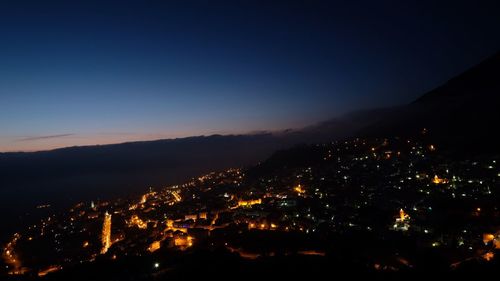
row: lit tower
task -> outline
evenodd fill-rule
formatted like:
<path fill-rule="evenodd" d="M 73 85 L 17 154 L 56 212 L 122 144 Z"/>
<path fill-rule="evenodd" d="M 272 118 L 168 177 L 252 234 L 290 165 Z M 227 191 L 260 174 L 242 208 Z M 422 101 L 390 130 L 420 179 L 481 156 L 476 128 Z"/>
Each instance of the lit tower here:
<path fill-rule="evenodd" d="M 106 211 L 104 218 L 101 240 L 102 244 L 101 254 L 105 254 L 108 250 L 111 245 L 111 219 L 112 215 L 107 212 Z"/>
<path fill-rule="evenodd" d="M 410 218 L 408 214 L 405 213 L 403 209 L 400 209 L 399 213 L 399 217 L 396 218 L 395 223 L 392 227 L 396 230 L 402 231 L 406 231 L 408 230 L 410 226 L 409 222 Z"/>
<path fill-rule="evenodd" d="M 400 221 L 403 222 L 408 218 L 410 217 L 405 213 L 403 209 L 400 209 L 399 213 L 400 217 Z"/>

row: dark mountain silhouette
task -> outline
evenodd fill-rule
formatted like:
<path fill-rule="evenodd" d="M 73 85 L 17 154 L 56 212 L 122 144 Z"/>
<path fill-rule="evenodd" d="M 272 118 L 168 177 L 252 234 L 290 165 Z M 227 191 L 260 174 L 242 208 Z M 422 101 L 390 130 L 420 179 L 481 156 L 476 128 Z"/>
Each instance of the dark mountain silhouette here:
<path fill-rule="evenodd" d="M 447 82 L 443 85 L 427 93 L 412 103 L 385 111 L 386 115 L 359 131 L 357 135 L 382 136 L 414 136 L 426 128 L 427 132 L 427 137 L 435 141 L 443 147 L 452 149 L 454 153 L 461 153 L 468 154 L 500 151 L 498 144 L 500 139 L 497 129 L 500 118 L 500 53 L 497 53 L 479 64 Z"/>
<path fill-rule="evenodd" d="M 394 107 L 365 110 L 354 112 L 304 129 L 302 133 L 312 133 L 317 136 L 320 131 L 326 140 L 329 133 L 333 138 L 352 137 L 390 137 L 394 136 L 409 137 L 420 136 L 425 128 L 425 138 L 434 141 L 442 147 L 457 155 L 462 155 L 482 153 L 500 153 L 500 134 L 496 133 L 496 128 L 500 121 L 500 51 L 472 68 L 453 78 L 409 104 Z"/>
<path fill-rule="evenodd" d="M 493 98 L 496 102 L 500 101 L 500 97 L 498 93 L 500 90 L 500 52 L 499 52 L 461 74 L 451 79 L 443 85 L 425 94 L 414 102 L 418 103 L 447 102 L 451 100 L 468 98 L 472 101 L 473 100 L 482 103 Z"/>

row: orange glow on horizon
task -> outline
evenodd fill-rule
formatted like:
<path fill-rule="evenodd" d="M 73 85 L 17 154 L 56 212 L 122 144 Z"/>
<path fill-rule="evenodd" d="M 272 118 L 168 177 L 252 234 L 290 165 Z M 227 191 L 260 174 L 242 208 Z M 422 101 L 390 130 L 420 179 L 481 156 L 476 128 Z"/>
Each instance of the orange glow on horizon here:
<path fill-rule="evenodd" d="M 81 146 L 89 146 L 115 144 L 127 142 L 144 141 L 185 137 L 199 134 L 187 133 L 173 134 L 133 134 L 117 133 L 88 135 L 84 134 L 70 134 L 59 137 L 35 136 L 32 138 L 15 137 L 0 139 L 0 152 L 25 152 L 44 151 L 68 147 Z"/>
<path fill-rule="evenodd" d="M 274 125 L 273 127 L 265 128 L 258 127 L 245 130 L 238 129 L 216 130 L 208 130 L 204 128 L 195 128 L 191 130 L 181 130 L 183 129 L 154 132 L 137 133 L 131 132 L 82 133 L 52 134 L 48 133 L 45 135 L 25 133 L 24 135 L 11 135 L 0 138 L 0 152 L 26 152 L 45 151 L 68 147 L 83 146 L 91 146 L 115 144 L 140 141 L 150 141 L 191 137 L 202 136 L 208 136 L 216 134 L 223 135 L 232 135 L 247 134 L 264 130 L 269 131 L 279 131 L 283 128 Z"/>

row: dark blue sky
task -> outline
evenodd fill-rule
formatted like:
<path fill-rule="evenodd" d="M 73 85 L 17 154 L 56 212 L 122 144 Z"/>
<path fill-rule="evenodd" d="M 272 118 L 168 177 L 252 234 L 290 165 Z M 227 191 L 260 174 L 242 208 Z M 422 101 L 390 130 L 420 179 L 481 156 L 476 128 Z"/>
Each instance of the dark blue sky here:
<path fill-rule="evenodd" d="M 406 103 L 487 57 L 500 49 L 500 26 L 499 5 L 492 1 L 192 1 L 82 1 L 12 1 L 0 1 L 0 151 L 44 149 L 63 146 L 162 138 L 215 133 L 232 133 L 300 127 L 353 110 Z"/>

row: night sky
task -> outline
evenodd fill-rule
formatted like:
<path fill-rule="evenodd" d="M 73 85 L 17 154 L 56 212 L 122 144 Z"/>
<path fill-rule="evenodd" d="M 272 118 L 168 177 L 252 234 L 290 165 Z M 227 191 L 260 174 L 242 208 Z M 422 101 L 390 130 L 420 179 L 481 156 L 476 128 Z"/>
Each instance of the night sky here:
<path fill-rule="evenodd" d="M 408 103 L 427 91 L 500 50 L 500 3 L 480 1 L 241 1 L 145 1 L 31 1 L 13 0 L 0 2 L 0 151 L 35 150 L 74 145 L 97 144 L 219 133 L 240 133 L 302 127 L 355 110 Z"/>

